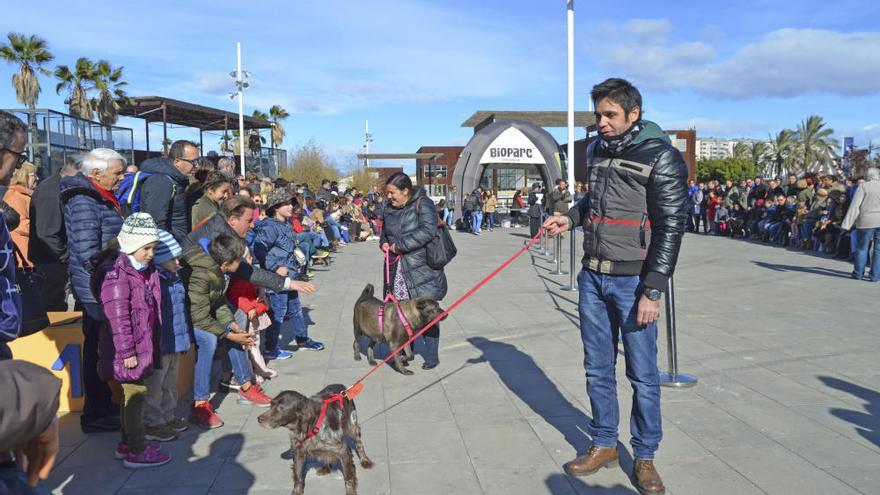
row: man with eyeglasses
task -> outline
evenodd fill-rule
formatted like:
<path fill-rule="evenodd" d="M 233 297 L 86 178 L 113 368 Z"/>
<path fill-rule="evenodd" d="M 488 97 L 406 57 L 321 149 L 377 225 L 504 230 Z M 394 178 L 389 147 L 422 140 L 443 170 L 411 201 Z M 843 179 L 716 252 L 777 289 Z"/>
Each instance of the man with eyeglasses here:
<path fill-rule="evenodd" d="M 172 144 L 167 157 L 154 158 L 144 162 L 140 170 L 151 174 L 143 183 L 140 194 L 140 211 L 150 214 L 156 221 L 158 228 L 170 232 L 178 242 L 183 242 L 190 230 L 190 213 L 187 208 L 185 192 L 196 167 L 199 151 L 198 146 L 189 141 L 179 140 Z"/>
<path fill-rule="evenodd" d="M 12 355 L 7 344 L 18 336 L 21 324 L 21 298 L 16 286 L 16 262 L 12 240 L 4 217 L 0 216 L 0 360 L 11 359 Z M 9 113 L 0 110 L 0 188 L 5 189 L 8 185 L 14 171 L 28 159 L 24 151 L 26 143 L 27 128 L 21 120 Z M 0 209 L 4 210 L 11 209 L 0 201 Z"/>

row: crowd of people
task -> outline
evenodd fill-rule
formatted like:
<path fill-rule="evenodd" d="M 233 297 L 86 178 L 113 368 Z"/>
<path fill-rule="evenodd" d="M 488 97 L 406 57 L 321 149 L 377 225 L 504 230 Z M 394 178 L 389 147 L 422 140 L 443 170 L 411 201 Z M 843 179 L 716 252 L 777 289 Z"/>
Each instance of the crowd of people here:
<path fill-rule="evenodd" d="M 854 264 L 852 278 L 861 279 L 866 275 L 870 281 L 880 281 L 880 263 L 876 262 L 880 252 L 880 170 L 871 167 L 864 176 L 850 179 L 829 175 L 790 175 L 786 181 L 771 179 L 765 183 L 762 177 L 744 180 L 736 184 L 733 180 L 700 182 L 689 181 L 687 231 L 739 238 L 748 238 L 804 250 L 811 250 L 844 260 L 852 259 Z M 870 274 L 864 274 L 870 258 Z"/>
<path fill-rule="evenodd" d="M 261 385 L 278 374 L 270 361 L 290 359 L 294 351 L 322 351 L 325 345 L 310 336 L 299 295 L 314 293 L 312 265 L 325 264 L 348 243 L 379 240 L 384 197 L 376 187 L 365 194 L 354 188 L 340 189 L 336 183 L 325 179 L 317 191 L 283 180 L 234 175 L 235 163 L 229 158 L 207 159 L 191 141 L 174 141 L 167 154 L 133 165 L 115 150 L 100 148 L 67 160 L 55 174 L 38 183 L 35 167 L 26 161 L 26 126 L 16 117 L 0 111 L 0 183 L 4 221 L 0 223 L 0 306 L 0 359 L 12 359 L 8 343 L 19 336 L 25 307 L 40 302 L 24 300 L 15 289 L 17 274 L 32 267 L 38 275 L 40 298 L 46 311 L 82 310 L 82 367 L 85 404 L 80 424 L 84 433 L 122 431 L 114 456 L 130 469 L 160 466 L 172 460 L 159 443 L 173 440 L 192 423 L 207 430 L 224 425 L 209 401 L 211 390 L 218 385 L 237 392 L 239 403 L 267 407 L 271 402 Z M 177 383 L 181 355 L 195 346 L 192 402 L 185 413 L 178 408 Z M 118 406 L 111 401 L 110 380 L 122 384 L 122 402 Z M 290 325 L 293 340 L 290 347 L 281 346 L 282 327 Z M 223 372 L 213 373 L 216 353 Z"/>
<path fill-rule="evenodd" d="M 471 192 L 465 194 L 462 198 L 461 216 L 456 220 L 455 213 L 458 194 L 456 186 L 450 186 L 446 197 L 440 200 L 437 206 L 441 220 L 450 227 L 457 227 L 458 231 L 481 235 L 484 229 L 491 231 L 500 226 L 496 214 L 498 210 L 499 202 L 494 191 L 479 186 Z"/>

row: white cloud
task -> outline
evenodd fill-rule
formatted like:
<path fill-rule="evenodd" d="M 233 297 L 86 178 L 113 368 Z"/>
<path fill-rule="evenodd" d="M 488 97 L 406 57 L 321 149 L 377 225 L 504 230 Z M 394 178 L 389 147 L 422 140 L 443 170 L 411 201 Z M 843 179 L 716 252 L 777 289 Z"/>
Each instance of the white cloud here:
<path fill-rule="evenodd" d="M 606 35 L 605 45 L 611 48 L 593 52 L 601 64 L 611 70 L 622 73 L 644 88 L 664 91 L 691 88 L 705 95 L 735 99 L 758 97 L 789 97 L 806 94 L 827 93 L 849 96 L 869 95 L 880 92 L 880 33 L 866 32 L 847 33 L 820 29 L 780 29 L 769 33 L 759 40 L 741 47 L 726 58 L 719 58 L 712 44 L 701 41 L 671 43 L 669 37 L 672 27 L 667 20 L 630 20 L 623 28 L 612 31 L 606 26 L 599 26 L 596 32 Z"/>

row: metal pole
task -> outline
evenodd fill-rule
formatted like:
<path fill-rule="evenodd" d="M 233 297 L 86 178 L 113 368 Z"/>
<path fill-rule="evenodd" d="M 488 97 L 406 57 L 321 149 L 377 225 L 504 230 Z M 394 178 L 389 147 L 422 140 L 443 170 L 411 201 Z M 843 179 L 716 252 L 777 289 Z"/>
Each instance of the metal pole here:
<path fill-rule="evenodd" d="M 665 296 L 666 315 L 667 327 L 667 346 L 669 371 L 666 373 L 660 373 L 660 383 L 662 386 L 678 388 L 687 388 L 696 385 L 698 380 L 696 376 L 691 375 L 678 372 L 677 349 L 677 342 L 675 316 L 675 308 L 673 279 L 670 277 L 667 284 L 667 290 Z"/>
<path fill-rule="evenodd" d="M 243 98 L 242 64 L 241 63 L 241 46 L 240 42 L 236 42 L 237 60 L 237 68 L 236 72 L 237 76 L 238 98 L 239 108 L 239 145 L 240 159 L 241 175 L 245 177 L 246 171 L 245 166 L 244 141 L 246 138 L 244 134 Z"/>
<path fill-rule="evenodd" d="M 553 248 L 554 249 L 552 253 L 548 251 L 547 255 L 548 253 L 553 255 L 552 259 L 544 260 L 548 263 L 553 264 L 557 264 L 560 255 L 561 241 L 561 234 L 557 234 L 554 239 L 555 244 Z M 548 244 L 548 249 L 549 251 L 549 242 Z M 549 241 L 549 234 L 548 239 Z"/>
<path fill-rule="evenodd" d="M 573 201 L 575 180 L 574 167 L 575 141 L 574 132 L 574 0 L 567 0 L 567 38 L 568 52 L 567 56 L 568 74 L 568 96 L 567 135 L 567 175 L 569 190 Z"/>
<path fill-rule="evenodd" d="M 555 271 L 550 272 L 551 275 L 568 275 L 570 272 L 562 270 L 562 238 L 561 234 L 556 236 L 556 267 Z"/>
<path fill-rule="evenodd" d="M 578 291 L 578 288 L 576 278 L 577 269 L 576 260 L 576 228 L 573 228 L 570 232 L 570 281 L 569 285 L 562 287 L 560 290 L 572 292 Z"/>
<path fill-rule="evenodd" d="M 167 106 L 164 102 L 162 107 L 163 125 L 163 153 L 166 157 L 168 155 L 167 120 Z"/>

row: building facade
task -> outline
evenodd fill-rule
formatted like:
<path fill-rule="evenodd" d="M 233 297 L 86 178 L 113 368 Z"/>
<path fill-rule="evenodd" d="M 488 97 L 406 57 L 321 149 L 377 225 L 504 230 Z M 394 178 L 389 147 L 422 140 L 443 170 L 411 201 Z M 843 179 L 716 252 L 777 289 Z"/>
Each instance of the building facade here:
<path fill-rule="evenodd" d="M 428 196 L 436 198 L 445 197 L 452 179 L 456 164 L 464 147 L 460 146 L 422 146 L 416 151 L 420 153 L 442 153 L 442 156 L 434 160 L 416 159 L 416 185 L 424 187 Z"/>

